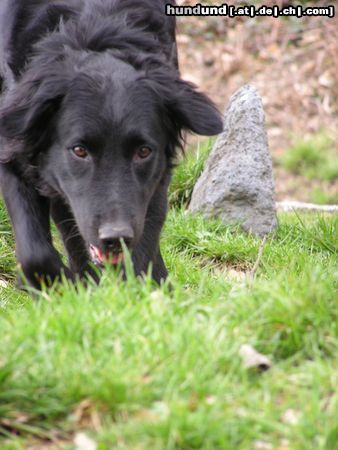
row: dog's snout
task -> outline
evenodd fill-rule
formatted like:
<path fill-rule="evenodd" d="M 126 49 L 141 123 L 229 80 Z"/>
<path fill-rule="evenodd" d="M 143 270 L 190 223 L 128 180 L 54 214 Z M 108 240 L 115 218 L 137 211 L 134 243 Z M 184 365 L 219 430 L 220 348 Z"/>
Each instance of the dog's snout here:
<path fill-rule="evenodd" d="M 121 225 L 109 224 L 102 225 L 99 229 L 99 237 L 105 250 L 108 251 L 117 252 L 121 251 L 121 241 L 123 241 L 128 248 L 131 244 L 134 238 L 134 234 L 133 230 L 130 225 L 125 224 Z"/>

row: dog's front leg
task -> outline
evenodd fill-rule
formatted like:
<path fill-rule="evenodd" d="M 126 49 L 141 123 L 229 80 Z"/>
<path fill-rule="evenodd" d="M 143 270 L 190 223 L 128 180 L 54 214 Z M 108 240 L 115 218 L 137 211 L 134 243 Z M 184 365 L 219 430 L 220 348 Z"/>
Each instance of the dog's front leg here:
<path fill-rule="evenodd" d="M 158 250 L 158 253 L 155 260 L 153 264 L 153 268 L 152 275 L 153 279 L 159 284 L 166 280 L 167 276 L 168 276 L 168 272 L 161 254 L 160 250 Z"/>
<path fill-rule="evenodd" d="M 14 231 L 16 244 L 16 253 L 18 261 L 27 280 L 33 287 L 40 289 L 42 283 L 49 285 L 56 279 L 60 278 L 62 271 L 69 278 L 73 278 L 71 271 L 63 265 L 59 255 L 52 245 L 52 240 L 50 231 L 49 214 L 49 200 L 38 193 L 34 186 L 23 180 L 13 163 L 7 164 L 0 164 L 0 183 L 4 199 L 10 216 Z"/>
<path fill-rule="evenodd" d="M 151 201 L 148 208 L 143 235 L 132 256 L 136 275 L 149 272 L 148 271 L 150 263 L 152 266 L 152 278 L 159 284 L 166 280 L 168 273 L 160 251 L 159 245 L 160 235 L 165 220 L 167 209 L 167 191 L 170 179 L 170 173 L 168 173 L 160 184 Z"/>

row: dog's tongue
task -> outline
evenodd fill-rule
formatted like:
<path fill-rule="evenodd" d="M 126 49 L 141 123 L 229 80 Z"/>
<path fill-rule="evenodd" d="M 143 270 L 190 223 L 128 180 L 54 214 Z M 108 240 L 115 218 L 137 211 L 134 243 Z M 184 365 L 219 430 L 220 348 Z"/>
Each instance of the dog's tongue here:
<path fill-rule="evenodd" d="M 123 253 L 105 253 L 100 249 L 91 244 L 90 247 L 90 251 L 91 257 L 94 263 L 101 265 L 102 265 L 107 262 L 113 265 L 116 265 L 123 262 Z"/>
<path fill-rule="evenodd" d="M 107 255 L 105 260 L 114 265 L 115 265 L 119 264 L 123 262 L 124 256 L 122 252 L 121 253 L 109 254 Z"/>

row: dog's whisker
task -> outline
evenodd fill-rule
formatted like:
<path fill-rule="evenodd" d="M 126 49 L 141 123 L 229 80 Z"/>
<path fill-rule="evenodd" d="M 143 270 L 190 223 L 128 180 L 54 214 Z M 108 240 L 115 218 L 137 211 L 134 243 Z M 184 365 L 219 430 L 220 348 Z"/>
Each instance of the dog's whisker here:
<path fill-rule="evenodd" d="M 81 235 L 77 232 L 74 232 L 74 233 L 67 235 L 64 240 L 65 242 L 66 243 L 67 243 L 72 240 L 74 239 L 81 238 L 82 242 L 83 240 L 83 239 Z"/>
<path fill-rule="evenodd" d="M 68 218 L 70 219 L 65 219 L 61 221 L 57 221 L 56 224 L 57 226 L 61 226 L 69 223 L 74 224 L 72 225 L 77 226 L 75 222 L 74 218 Z"/>

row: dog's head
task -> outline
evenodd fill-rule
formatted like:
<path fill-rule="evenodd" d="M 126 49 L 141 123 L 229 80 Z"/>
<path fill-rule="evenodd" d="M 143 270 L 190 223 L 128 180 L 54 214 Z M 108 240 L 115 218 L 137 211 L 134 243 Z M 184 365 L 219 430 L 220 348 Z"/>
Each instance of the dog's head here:
<path fill-rule="evenodd" d="M 157 191 L 166 190 L 170 172 L 176 149 L 180 144 L 183 129 L 202 135 L 216 135 L 222 130 L 222 120 L 215 106 L 204 94 L 197 92 L 194 86 L 180 79 L 175 71 L 158 68 L 149 72 L 137 70 L 129 64 L 115 58 L 103 54 L 85 58 L 79 65 L 65 62 L 29 70 L 13 92 L 9 94 L 0 113 L 0 135 L 11 141 L 20 142 L 19 146 L 6 145 L 0 152 L 0 162 L 21 159 L 34 162 L 42 182 L 63 198 L 70 207 L 81 235 L 91 248 L 94 256 L 99 259 L 108 252 L 118 255 L 121 238 L 131 249 L 138 243 L 142 235 L 149 207 Z"/>

